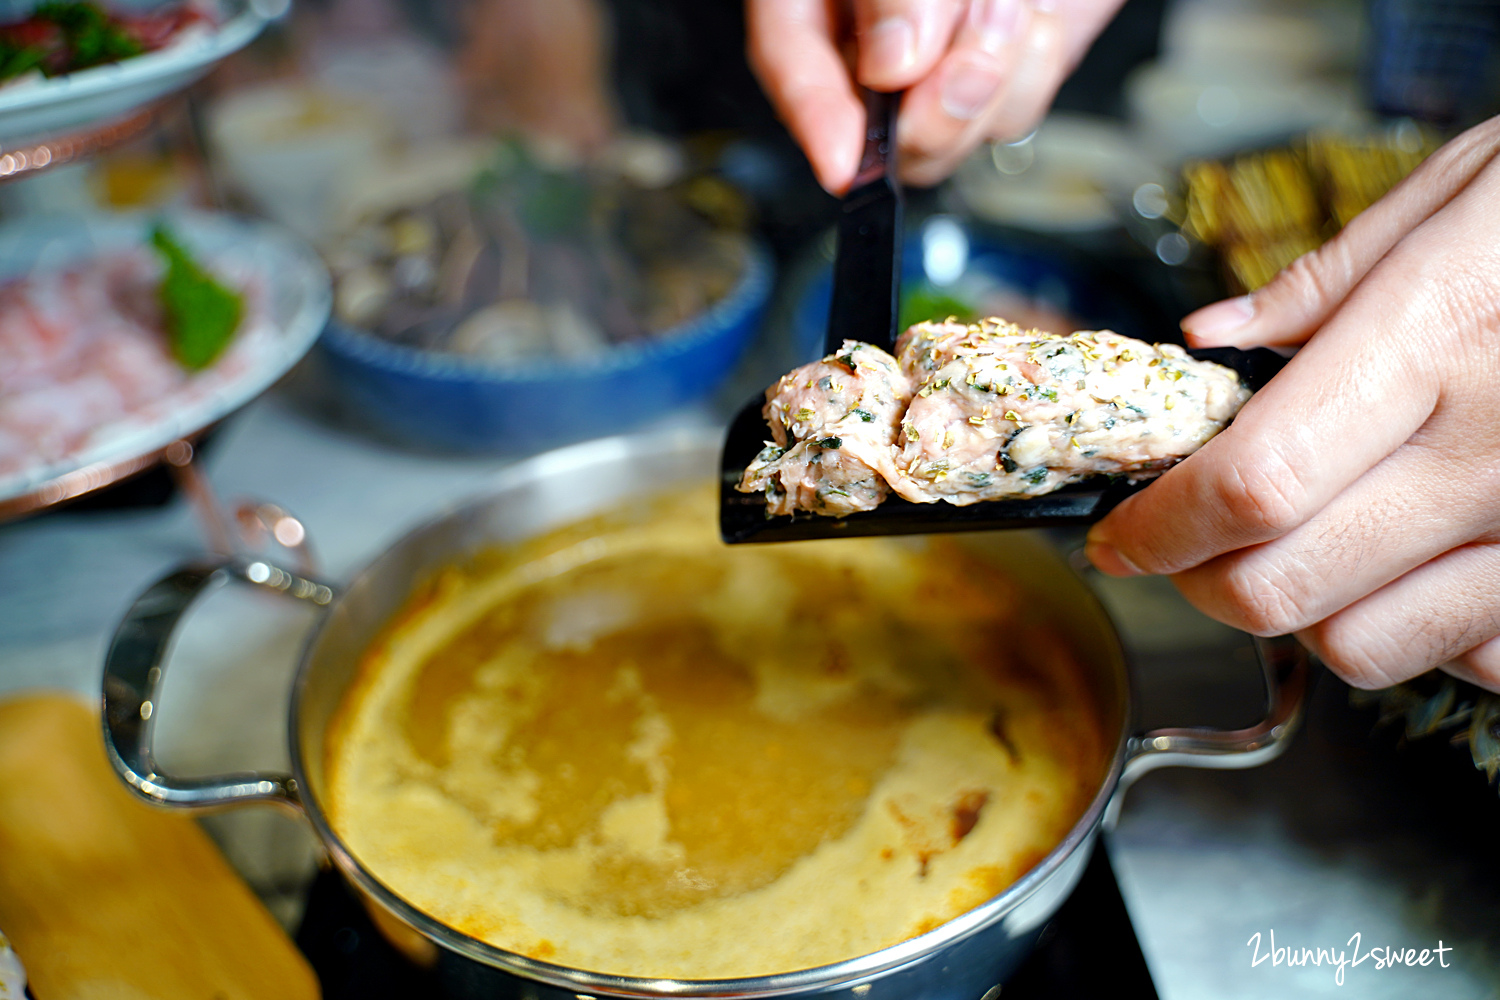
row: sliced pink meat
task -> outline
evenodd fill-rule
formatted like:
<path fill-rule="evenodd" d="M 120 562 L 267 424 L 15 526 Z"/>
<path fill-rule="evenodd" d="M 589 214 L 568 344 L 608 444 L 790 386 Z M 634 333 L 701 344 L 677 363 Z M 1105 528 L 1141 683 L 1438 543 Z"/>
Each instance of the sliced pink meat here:
<path fill-rule="evenodd" d="M 803 510 L 837 516 L 875 507 L 888 495 L 888 479 L 897 475 L 895 459 L 898 423 L 911 397 L 911 384 L 892 356 L 874 346 L 846 340 L 840 350 L 817 362 L 796 369 L 767 390 L 764 414 L 774 438 L 749 466 L 738 488 L 743 492 L 765 492 L 769 511 L 781 515 Z"/>

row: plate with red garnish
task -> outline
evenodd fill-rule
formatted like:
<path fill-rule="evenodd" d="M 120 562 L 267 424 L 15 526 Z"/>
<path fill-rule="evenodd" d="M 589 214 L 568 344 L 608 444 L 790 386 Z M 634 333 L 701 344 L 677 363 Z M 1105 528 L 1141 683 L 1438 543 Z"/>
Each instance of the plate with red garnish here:
<path fill-rule="evenodd" d="M 277 0 L 166 0 L 146 6 L 115 0 L 42 0 L 31 5 L 0 4 L 0 143 L 79 131 L 114 120 L 193 83 L 221 60 L 253 40 L 274 12 Z"/>

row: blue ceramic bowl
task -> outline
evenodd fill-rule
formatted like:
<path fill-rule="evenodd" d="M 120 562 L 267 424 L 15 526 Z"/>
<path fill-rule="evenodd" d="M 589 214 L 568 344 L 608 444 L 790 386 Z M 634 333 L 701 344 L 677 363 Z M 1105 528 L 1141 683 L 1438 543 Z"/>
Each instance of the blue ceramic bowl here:
<path fill-rule="evenodd" d="M 709 398 L 730 373 L 761 326 L 773 282 L 773 262 L 763 246 L 750 245 L 744 274 L 729 294 L 699 316 L 651 340 L 622 346 L 588 362 L 550 361 L 502 366 L 463 356 L 426 351 L 390 343 L 368 333 L 332 323 L 319 342 L 319 351 L 337 390 L 356 415 L 384 433 L 412 446 L 457 451 L 522 454 L 635 427 L 674 408 Z"/>

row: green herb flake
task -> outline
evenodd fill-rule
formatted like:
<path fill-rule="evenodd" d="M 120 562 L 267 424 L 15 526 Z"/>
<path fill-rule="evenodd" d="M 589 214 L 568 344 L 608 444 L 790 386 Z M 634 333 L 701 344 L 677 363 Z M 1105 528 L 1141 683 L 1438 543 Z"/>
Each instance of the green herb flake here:
<path fill-rule="evenodd" d="M 874 422 L 874 414 L 864 409 L 857 408 L 850 411 L 853 415 L 857 416 L 864 422 Z"/>
<path fill-rule="evenodd" d="M 837 436 L 830 436 L 815 442 L 819 447 L 827 449 L 839 449 L 842 445 L 842 439 Z"/>
<path fill-rule="evenodd" d="M 164 226 L 159 225 L 152 231 L 151 242 L 167 263 L 167 272 L 162 281 L 159 293 L 165 316 L 166 330 L 174 357 L 187 369 L 196 371 L 208 367 L 222 354 L 239 326 L 244 312 L 244 297 L 222 284 L 197 263 Z"/>

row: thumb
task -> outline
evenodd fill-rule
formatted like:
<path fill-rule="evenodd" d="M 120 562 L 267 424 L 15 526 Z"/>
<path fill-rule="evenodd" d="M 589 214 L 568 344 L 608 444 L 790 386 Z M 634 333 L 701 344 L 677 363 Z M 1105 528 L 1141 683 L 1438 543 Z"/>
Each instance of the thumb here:
<path fill-rule="evenodd" d="M 1215 303 L 1186 316 L 1181 324 L 1191 346 L 1292 346 L 1302 344 L 1326 322 L 1374 265 L 1406 235 L 1447 204 L 1493 159 L 1500 144 L 1500 120 L 1498 116 L 1464 133 L 1437 151 L 1387 194 L 1348 223 L 1341 232 L 1323 246 L 1298 258 L 1264 287 L 1248 295 Z"/>

